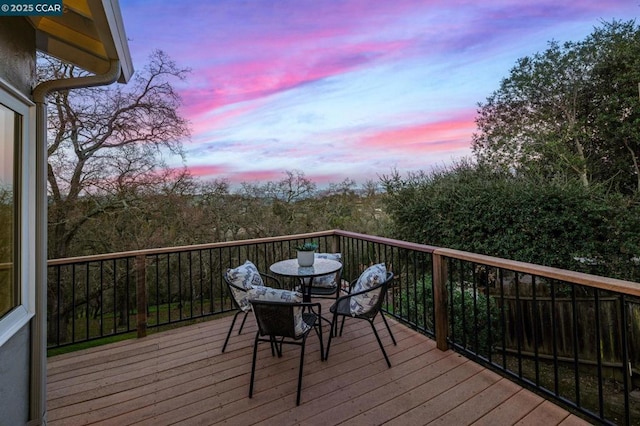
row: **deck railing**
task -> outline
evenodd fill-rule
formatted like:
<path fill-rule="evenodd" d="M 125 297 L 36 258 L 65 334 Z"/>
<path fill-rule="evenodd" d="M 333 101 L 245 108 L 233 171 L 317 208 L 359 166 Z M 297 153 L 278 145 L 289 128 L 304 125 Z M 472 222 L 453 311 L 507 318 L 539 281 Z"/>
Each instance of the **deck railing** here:
<path fill-rule="evenodd" d="M 368 265 L 383 262 L 396 274 L 385 305 L 386 312 L 402 323 L 434 338 L 440 349 L 452 348 L 530 388 L 579 411 L 597 422 L 616 424 L 640 424 L 640 402 L 638 398 L 640 354 L 640 284 L 453 250 L 336 230 L 288 236 L 110 254 L 49 261 L 49 347 L 53 348 L 135 331 L 139 337 L 151 329 L 233 311 L 233 306 L 222 280 L 223 271 L 251 259 L 261 271 L 267 272 L 271 263 L 295 256 L 294 246 L 312 239 L 320 243 L 320 251 L 343 253 L 343 279 L 355 279 Z"/>

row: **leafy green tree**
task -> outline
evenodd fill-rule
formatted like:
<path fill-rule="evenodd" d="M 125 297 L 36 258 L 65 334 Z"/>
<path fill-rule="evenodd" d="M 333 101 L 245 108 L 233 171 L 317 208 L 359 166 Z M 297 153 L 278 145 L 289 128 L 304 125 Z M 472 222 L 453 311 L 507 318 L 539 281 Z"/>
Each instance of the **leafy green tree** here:
<path fill-rule="evenodd" d="M 640 80 L 640 32 L 634 21 L 626 22 L 613 21 L 595 29 L 584 41 L 559 44 L 553 40 L 546 51 L 519 59 L 507 78 L 503 79 L 498 90 L 489 96 L 485 103 L 480 103 L 477 120 L 478 132 L 473 136 L 472 149 L 478 161 L 499 169 L 556 178 L 577 177 L 585 187 L 594 182 L 602 182 L 624 191 L 638 191 L 640 187 L 638 160 L 640 153 L 639 127 L 640 123 L 640 102 L 638 98 L 638 84 Z"/>
<path fill-rule="evenodd" d="M 598 51 L 599 58 L 592 72 L 594 103 L 593 115 L 589 118 L 593 123 L 601 148 L 597 153 L 597 169 L 594 165 L 594 174 L 599 181 L 606 182 L 623 193 L 640 192 L 640 105 L 639 101 L 640 79 L 640 31 L 634 22 L 614 23 L 595 30 L 588 40 L 598 46 L 603 46 Z"/>
<path fill-rule="evenodd" d="M 388 193 L 387 210 L 392 219 L 392 235 L 399 239 L 567 269 L 632 280 L 640 280 L 640 269 L 635 259 L 640 255 L 640 204 L 637 200 L 606 191 L 597 184 L 586 188 L 576 180 L 560 181 L 549 181 L 539 178 L 523 178 L 462 162 L 448 169 L 427 173 L 421 172 L 402 177 L 397 173 L 385 178 Z"/>

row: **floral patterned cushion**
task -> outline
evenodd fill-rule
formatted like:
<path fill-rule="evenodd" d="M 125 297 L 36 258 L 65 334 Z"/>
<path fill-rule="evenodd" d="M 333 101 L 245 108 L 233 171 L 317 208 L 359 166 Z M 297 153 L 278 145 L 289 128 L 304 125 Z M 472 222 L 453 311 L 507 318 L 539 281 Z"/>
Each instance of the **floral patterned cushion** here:
<path fill-rule="evenodd" d="M 271 288 L 266 286 L 256 287 L 248 290 L 248 301 L 270 301 L 277 302 L 300 303 L 303 301 L 303 297 L 300 292 L 288 290 Z M 302 312 L 302 307 L 295 307 L 294 311 L 295 331 L 298 336 L 304 333 L 312 327 L 303 321 Z"/>
<path fill-rule="evenodd" d="M 312 287 L 335 288 L 337 285 L 338 272 L 326 275 L 313 278 Z M 328 259 L 332 260 L 341 261 L 341 253 L 315 253 L 315 259 Z M 305 284 L 308 284 L 308 280 L 307 278 Z"/>
<path fill-rule="evenodd" d="M 232 269 L 227 269 L 225 274 L 228 281 L 238 287 L 248 290 L 254 287 L 264 286 L 264 283 L 257 268 L 251 261 L 247 260 L 244 264 Z M 230 287 L 234 298 L 242 311 L 247 312 L 252 309 L 247 297 L 247 292 Z"/>
<path fill-rule="evenodd" d="M 369 289 L 383 282 L 386 278 L 386 268 L 384 263 L 380 263 L 369 267 L 361 274 L 353 288 L 351 293 L 355 293 Z M 353 316 L 368 312 L 377 302 L 381 292 L 381 288 L 380 289 L 350 298 L 350 311 Z"/>
<path fill-rule="evenodd" d="M 314 256 L 318 259 L 327 259 L 341 261 L 341 253 L 315 253 Z"/>

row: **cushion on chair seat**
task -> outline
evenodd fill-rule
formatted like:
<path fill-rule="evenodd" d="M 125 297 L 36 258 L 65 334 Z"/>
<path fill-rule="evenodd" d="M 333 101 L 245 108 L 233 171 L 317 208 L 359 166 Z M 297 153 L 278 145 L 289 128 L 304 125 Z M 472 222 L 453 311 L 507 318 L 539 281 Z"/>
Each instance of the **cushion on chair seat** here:
<path fill-rule="evenodd" d="M 299 303 L 303 302 L 303 297 L 300 292 L 288 290 L 271 288 L 266 286 L 256 287 L 249 290 L 247 295 L 249 302 L 254 301 L 289 302 L 287 303 Z M 294 307 L 294 311 L 295 331 L 298 336 L 303 334 L 312 327 L 303 320 L 303 311 L 302 307 Z"/>
<path fill-rule="evenodd" d="M 312 285 L 313 288 L 319 287 L 320 288 L 335 289 L 337 286 L 337 281 L 338 273 L 331 273 L 331 274 L 320 276 L 313 278 Z M 328 259 L 332 260 L 341 261 L 341 253 L 315 253 L 314 256 L 317 259 Z M 305 284 L 308 284 L 309 278 L 305 279 Z M 331 294 L 335 291 L 331 291 L 327 294 Z"/>
<path fill-rule="evenodd" d="M 243 289 L 248 290 L 254 287 L 263 286 L 265 285 L 256 266 L 251 261 L 247 260 L 244 264 L 232 269 L 232 268 L 226 270 L 226 279 L 232 284 Z M 248 300 L 246 291 L 239 290 L 233 287 L 230 287 L 234 298 L 242 311 L 247 312 L 252 308 Z"/>
<path fill-rule="evenodd" d="M 330 307 L 330 312 L 333 313 L 337 313 L 341 315 L 351 315 L 350 303 L 350 299 L 349 298 L 345 298 L 340 300 L 339 300 Z"/>
<path fill-rule="evenodd" d="M 367 290 L 383 282 L 386 278 L 387 271 L 384 263 L 380 263 L 369 267 L 361 274 L 353 288 L 351 293 L 355 293 Z M 349 298 L 350 302 L 350 312 L 353 316 L 366 313 L 369 309 L 375 305 L 380 295 L 381 289 L 377 289 L 377 290 L 367 293 Z"/>
<path fill-rule="evenodd" d="M 341 253 L 315 253 L 314 256 L 317 259 L 328 259 L 332 260 L 341 261 Z"/>

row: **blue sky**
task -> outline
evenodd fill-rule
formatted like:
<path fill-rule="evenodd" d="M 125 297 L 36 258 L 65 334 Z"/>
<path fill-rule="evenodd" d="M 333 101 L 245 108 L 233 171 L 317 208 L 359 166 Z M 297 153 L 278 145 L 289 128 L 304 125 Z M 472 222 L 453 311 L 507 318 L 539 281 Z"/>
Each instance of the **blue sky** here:
<path fill-rule="evenodd" d="M 184 143 L 187 165 L 193 175 L 205 179 L 226 179 L 233 183 L 282 179 L 286 170 L 301 170 L 320 185 L 350 178 L 361 184 L 396 169 L 402 172 L 432 169 L 469 155 L 478 102 L 484 102 L 519 59 L 545 50 L 549 41 L 580 41 L 604 21 L 637 19 L 640 3 L 626 0 L 591 0 L 570 2 L 501 0 L 469 1 L 433 0 L 226 0 L 194 2 L 126 0 L 120 3 L 135 67 L 142 68 L 152 50 L 162 49 L 181 67 L 192 68 L 186 82 L 174 82 L 183 100 L 182 115 L 191 122 L 192 137 Z"/>

